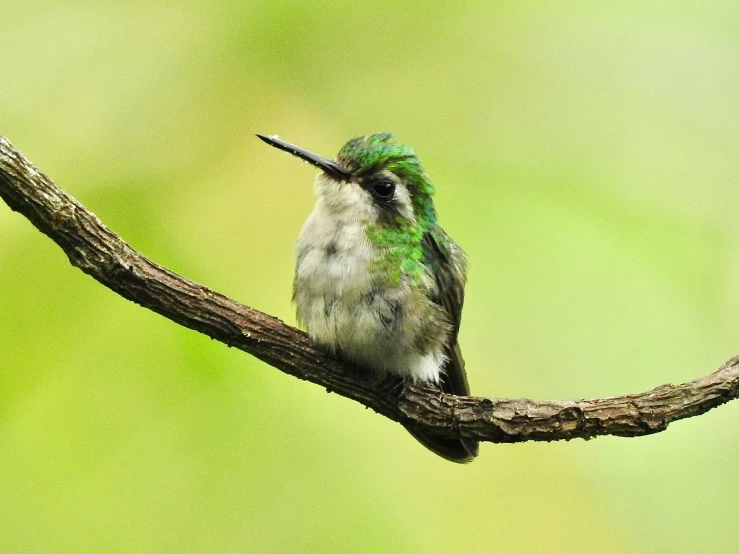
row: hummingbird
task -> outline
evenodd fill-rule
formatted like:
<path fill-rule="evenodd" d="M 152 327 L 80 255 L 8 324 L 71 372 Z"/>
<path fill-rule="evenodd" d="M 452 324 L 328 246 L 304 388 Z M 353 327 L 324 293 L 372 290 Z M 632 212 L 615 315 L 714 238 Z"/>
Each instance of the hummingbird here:
<path fill-rule="evenodd" d="M 434 188 L 414 149 L 395 141 L 389 132 L 351 138 L 343 147 L 333 161 L 275 137 L 257 134 L 266 143 L 306 161 L 322 171 L 313 182 L 317 200 L 298 237 L 293 294 L 298 320 L 319 347 L 359 367 L 382 376 L 396 376 L 407 382 L 431 384 L 450 394 L 468 396 L 470 392 L 458 341 L 467 265 L 464 252 L 439 226 L 433 200 Z M 470 462 L 478 453 L 478 443 L 472 440 L 442 438 L 407 427 L 410 433 L 430 450 L 448 460 L 460 463 Z"/>

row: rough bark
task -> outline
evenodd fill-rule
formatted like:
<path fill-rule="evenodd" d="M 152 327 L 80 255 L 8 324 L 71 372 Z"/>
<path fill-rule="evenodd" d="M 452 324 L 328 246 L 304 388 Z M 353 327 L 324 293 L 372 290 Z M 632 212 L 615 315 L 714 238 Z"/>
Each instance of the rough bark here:
<path fill-rule="evenodd" d="M 328 390 L 354 400 L 397 422 L 451 438 L 467 438 L 498 443 L 512 442 L 565 440 L 603 435 L 640 436 L 662 431 L 673 421 L 699 415 L 739 396 L 739 357 L 735 357 L 711 374 L 680 385 L 663 385 L 643 393 L 591 400 L 546 401 L 452 396 L 427 387 L 413 385 L 402 387 L 390 382 L 379 382 L 317 349 L 305 333 L 287 325 L 278 319 L 243 305 L 217 292 L 182 277 L 144 257 L 111 231 L 93 214 L 32 165 L 7 139 L 0 137 L 0 195 L 11 209 L 20 213 L 63 249 L 72 264 L 118 294 L 171 320 L 230 346 L 238 348 L 290 375 L 323 386 Z"/>

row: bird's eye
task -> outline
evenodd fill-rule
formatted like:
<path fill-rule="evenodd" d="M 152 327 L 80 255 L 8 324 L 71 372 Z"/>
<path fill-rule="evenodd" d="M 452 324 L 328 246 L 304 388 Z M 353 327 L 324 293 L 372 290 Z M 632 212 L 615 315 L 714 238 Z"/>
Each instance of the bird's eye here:
<path fill-rule="evenodd" d="M 372 184 L 371 189 L 372 193 L 378 198 L 384 200 L 388 200 L 392 198 L 394 194 L 395 190 L 395 184 L 391 181 L 387 180 L 383 180 Z"/>

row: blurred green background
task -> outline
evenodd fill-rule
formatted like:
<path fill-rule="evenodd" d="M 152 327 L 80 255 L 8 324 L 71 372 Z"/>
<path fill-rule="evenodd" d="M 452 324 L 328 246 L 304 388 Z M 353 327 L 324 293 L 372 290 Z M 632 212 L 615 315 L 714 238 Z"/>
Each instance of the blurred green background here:
<path fill-rule="evenodd" d="M 269 2 L 4 2 L 0 24 L 0 133 L 140 251 L 164 266 L 294 324 L 291 290 L 294 239 L 312 207 L 314 169 L 262 144 L 253 133 L 272 133 L 330 157 L 352 136 L 388 130 L 415 147 L 437 187 L 437 206 L 443 226 L 468 251 L 471 267 L 461 337 L 474 394 L 487 396 L 565 398 L 617 395 L 699 377 L 739 352 L 739 226 L 736 208 L 739 197 L 739 5 L 735 2 L 674 3 L 572 2 Z M 70 266 L 62 252 L 21 217 L 0 204 L 0 552 L 735 552 L 739 537 L 739 402 L 677 424 L 658 436 L 545 444 L 483 445 L 480 458 L 468 467 L 450 464 L 425 451 L 401 427 L 348 400 L 303 382 L 127 302 Z"/>

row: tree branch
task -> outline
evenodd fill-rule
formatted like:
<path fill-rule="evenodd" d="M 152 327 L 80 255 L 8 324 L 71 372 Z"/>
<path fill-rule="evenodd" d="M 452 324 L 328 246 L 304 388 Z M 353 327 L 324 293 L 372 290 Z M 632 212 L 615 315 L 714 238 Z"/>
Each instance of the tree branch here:
<path fill-rule="evenodd" d="M 731 359 L 714 373 L 681 385 L 664 385 L 643 393 L 602 399 L 565 401 L 460 397 L 441 393 L 434 388 L 412 385 L 401 389 L 387 386 L 317 349 L 305 333 L 287 325 L 278 319 L 240 304 L 208 288 L 188 280 L 150 261 L 102 224 L 98 218 L 36 168 L 4 138 L 0 136 L 0 195 L 11 208 L 27 217 L 34 225 L 62 248 L 72 264 L 118 294 L 171 320 L 226 344 L 240 349 L 292 376 L 309 381 L 358 402 L 395 421 L 449 438 L 466 438 L 499 443 L 509 442 L 565 440 L 603 435 L 638 436 L 662 431 L 673 421 L 702 414 L 739 396 L 739 356 Z"/>

